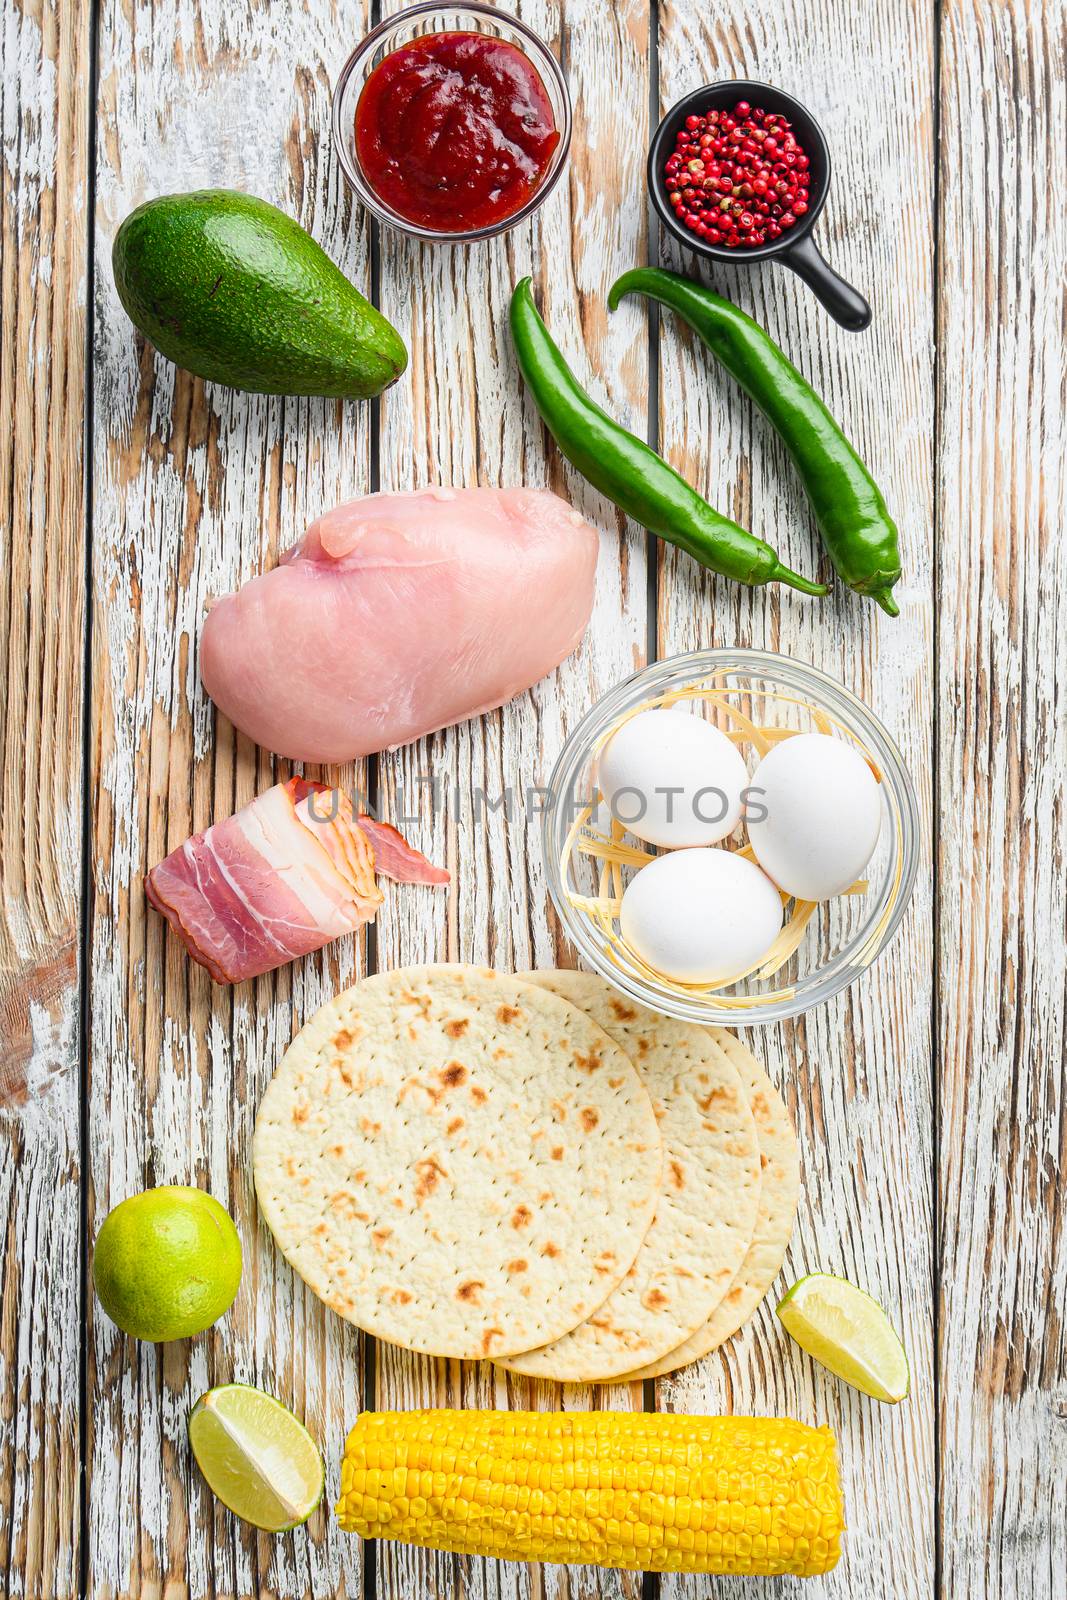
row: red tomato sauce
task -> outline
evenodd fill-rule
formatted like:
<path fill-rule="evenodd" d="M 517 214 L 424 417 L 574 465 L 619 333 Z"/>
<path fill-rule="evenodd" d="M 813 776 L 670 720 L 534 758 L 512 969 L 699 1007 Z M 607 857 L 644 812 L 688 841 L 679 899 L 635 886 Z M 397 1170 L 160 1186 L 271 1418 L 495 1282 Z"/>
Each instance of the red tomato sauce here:
<path fill-rule="evenodd" d="M 360 96 L 355 117 L 356 153 L 369 185 L 394 212 L 419 226 L 439 232 L 463 232 L 491 226 L 519 212 L 541 183 L 560 138 L 543 81 L 526 54 L 508 42 L 472 32 L 442 32 L 421 36 L 387 56 L 371 73 Z"/>

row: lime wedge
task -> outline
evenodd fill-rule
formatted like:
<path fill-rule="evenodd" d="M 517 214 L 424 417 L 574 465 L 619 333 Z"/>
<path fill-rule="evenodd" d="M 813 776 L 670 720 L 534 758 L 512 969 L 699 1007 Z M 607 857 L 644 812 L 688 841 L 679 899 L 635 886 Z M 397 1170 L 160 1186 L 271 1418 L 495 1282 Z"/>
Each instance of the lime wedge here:
<path fill-rule="evenodd" d="M 274 1397 L 247 1385 L 235 1383 L 214 1388 L 200 1398 L 189 1416 L 189 1438 L 196 1462 L 213 1492 L 233 1514 L 268 1532 L 280 1532 L 305 1522 L 320 1502 L 324 1485 L 323 1460 L 313 1440 L 297 1418 Z"/>
<path fill-rule="evenodd" d="M 779 1304 L 776 1313 L 789 1334 L 808 1353 L 841 1379 L 879 1401 L 894 1404 L 905 1398 L 910 1388 L 910 1373 L 903 1345 L 879 1303 L 847 1280 L 827 1274 L 811 1274 L 792 1287 Z"/>

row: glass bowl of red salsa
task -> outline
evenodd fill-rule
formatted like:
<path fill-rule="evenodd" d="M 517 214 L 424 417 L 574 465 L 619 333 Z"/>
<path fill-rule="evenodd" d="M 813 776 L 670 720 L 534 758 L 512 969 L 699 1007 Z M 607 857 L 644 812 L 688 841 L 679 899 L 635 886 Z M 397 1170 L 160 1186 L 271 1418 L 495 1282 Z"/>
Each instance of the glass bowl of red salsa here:
<path fill-rule="evenodd" d="M 333 141 L 345 177 L 364 206 L 381 221 L 416 238 L 456 242 L 486 239 L 516 226 L 547 198 L 565 166 L 571 135 L 571 108 L 562 70 L 546 44 L 521 21 L 486 4 L 443 6 L 427 0 L 395 14 L 370 32 L 346 61 L 333 94 Z"/>

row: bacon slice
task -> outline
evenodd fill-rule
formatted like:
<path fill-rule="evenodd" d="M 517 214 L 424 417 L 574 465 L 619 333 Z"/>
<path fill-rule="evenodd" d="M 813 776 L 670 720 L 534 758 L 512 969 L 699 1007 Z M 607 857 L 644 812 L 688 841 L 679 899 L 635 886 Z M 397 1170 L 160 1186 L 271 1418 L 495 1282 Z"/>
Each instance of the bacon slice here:
<path fill-rule="evenodd" d="M 220 983 L 233 983 L 268 972 L 372 921 L 384 897 L 375 880 L 375 858 L 379 847 L 386 857 L 386 875 L 397 876 L 397 863 L 407 867 L 402 881 L 447 883 L 448 879 L 410 847 L 394 829 L 357 819 L 345 794 L 300 777 L 270 789 L 230 818 L 189 839 L 148 873 L 144 887 L 150 903 L 166 917 L 191 954 Z"/>
<path fill-rule="evenodd" d="M 377 872 L 397 882 L 433 886 L 447 885 L 450 881 L 449 872 L 432 864 L 422 853 L 414 849 L 393 826 L 360 813 L 357 824 L 370 839 L 374 850 Z"/>

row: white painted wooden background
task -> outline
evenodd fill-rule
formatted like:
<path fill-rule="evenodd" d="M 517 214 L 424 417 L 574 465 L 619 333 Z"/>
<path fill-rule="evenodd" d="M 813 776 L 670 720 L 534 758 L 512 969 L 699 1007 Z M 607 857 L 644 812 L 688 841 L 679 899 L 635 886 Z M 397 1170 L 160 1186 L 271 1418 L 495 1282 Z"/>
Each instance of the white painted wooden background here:
<path fill-rule="evenodd" d="M 1067 1582 L 1067 1098 L 1064 1087 L 1067 561 L 1064 533 L 1065 106 L 1062 14 L 1055 0 L 660 0 L 522 0 L 521 13 L 560 53 L 577 112 L 571 167 L 536 219 L 495 244 L 451 250 L 373 234 L 345 192 L 328 144 L 330 85 L 371 11 L 326 0 L 2 0 L 0 476 L 3 533 L 0 992 L 0 1215 L 0 1597 L 16 1600 L 357 1600 L 622 1600 L 642 1593 L 640 1576 L 469 1561 L 341 1538 L 326 1508 L 302 1531 L 273 1541 L 236 1526 L 201 1484 L 184 1441 L 188 1406 L 212 1382 L 257 1381 L 294 1405 L 325 1446 L 333 1497 L 341 1442 L 360 1407 L 453 1403 L 791 1413 L 838 1430 L 850 1524 L 840 1568 L 804 1591 L 827 1600 L 1066 1600 Z M 913 1363 L 913 1396 L 896 1411 L 874 1406 L 832 1380 L 785 1340 L 766 1306 L 726 1349 L 656 1388 L 566 1389 L 372 1346 L 308 1295 L 273 1248 L 253 1206 L 248 1147 L 258 1098 L 296 1026 L 367 965 L 463 957 L 519 968 L 568 956 L 546 901 L 536 819 L 470 814 L 475 790 L 541 780 L 567 730 L 594 697 L 647 658 L 717 642 L 769 646 L 822 666 L 866 697 L 902 745 L 924 806 L 926 850 L 913 905 L 891 954 L 851 993 L 798 1023 L 751 1036 L 798 1118 L 806 1190 L 786 1276 L 823 1266 L 866 1284 L 900 1323 Z M 194 669 L 203 602 L 272 563 L 312 516 L 346 496 L 437 481 L 547 483 L 569 495 L 604 535 L 595 617 L 582 649 L 551 679 L 504 710 L 340 778 L 377 786 L 385 813 L 431 764 L 460 799 L 412 830 L 415 843 L 454 868 L 452 893 L 392 893 L 367 950 L 345 944 L 237 991 L 216 991 L 144 907 L 140 875 L 168 849 L 272 782 L 273 762 L 213 714 Z M 783 269 L 737 268 L 709 278 L 755 315 L 819 387 L 875 469 L 902 529 L 906 572 L 897 622 L 842 591 L 821 605 L 783 591 L 743 592 L 648 542 L 560 463 L 521 392 L 503 326 L 512 282 L 532 270 L 550 327 L 599 401 L 659 446 L 715 501 L 809 572 L 820 558 L 806 505 L 769 430 L 674 321 L 657 330 L 636 301 L 608 317 L 604 292 L 620 270 L 661 256 L 648 232 L 642 173 L 652 117 L 690 87 L 733 74 L 769 79 L 805 99 L 827 129 L 837 171 L 818 237 L 875 308 L 869 333 L 845 335 Z M 293 213 L 397 324 L 411 350 L 410 374 L 375 407 L 241 396 L 179 374 L 135 337 L 114 295 L 109 245 L 127 210 L 157 193 L 213 185 L 247 188 Z M 248 1264 L 233 1312 L 202 1340 L 155 1349 L 121 1338 L 87 1293 L 87 1244 L 112 1204 L 151 1183 L 208 1186 L 236 1216 Z M 801 1593 L 795 1582 L 663 1578 L 645 1590 L 666 1600 Z"/>

